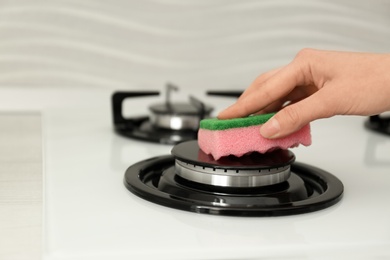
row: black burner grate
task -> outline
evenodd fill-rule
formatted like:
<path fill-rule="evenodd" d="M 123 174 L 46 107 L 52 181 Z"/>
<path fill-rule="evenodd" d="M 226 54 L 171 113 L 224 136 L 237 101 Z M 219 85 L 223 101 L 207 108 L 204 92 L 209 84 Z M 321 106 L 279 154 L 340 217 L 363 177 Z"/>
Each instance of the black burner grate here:
<path fill-rule="evenodd" d="M 365 122 L 365 126 L 369 129 L 382 134 L 390 135 L 390 117 L 387 117 L 379 115 L 373 115 L 375 116 L 370 116 L 369 119 Z"/>
<path fill-rule="evenodd" d="M 341 199 L 343 192 L 343 185 L 340 180 L 328 172 L 306 164 L 295 162 L 291 164 L 291 176 L 286 181 L 273 185 L 254 187 L 227 187 L 210 185 L 196 182 L 180 177 L 177 173 L 175 167 L 175 157 L 170 155 L 153 158 L 136 163 L 127 169 L 124 179 L 125 186 L 133 193 L 149 201 L 169 207 L 193 212 L 217 215 L 240 216 L 274 216 L 298 214 L 320 210 L 333 205 Z"/>

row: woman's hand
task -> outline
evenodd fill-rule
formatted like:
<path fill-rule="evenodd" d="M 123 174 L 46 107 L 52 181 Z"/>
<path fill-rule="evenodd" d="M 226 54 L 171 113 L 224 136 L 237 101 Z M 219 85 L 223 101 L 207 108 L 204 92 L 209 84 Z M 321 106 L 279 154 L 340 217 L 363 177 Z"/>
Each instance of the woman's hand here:
<path fill-rule="evenodd" d="M 330 117 L 336 115 L 370 115 L 377 114 L 390 110 L 390 54 L 355 53 L 349 52 L 323 51 L 308 49 L 301 50 L 292 62 L 285 66 L 260 75 L 240 97 L 237 102 L 223 111 L 218 115 L 218 119 L 224 119 L 247 116 L 251 114 L 266 113 L 278 111 L 275 116 L 262 126 L 260 133 L 267 138 L 276 138 L 283 137 L 296 131 L 313 120 Z"/>

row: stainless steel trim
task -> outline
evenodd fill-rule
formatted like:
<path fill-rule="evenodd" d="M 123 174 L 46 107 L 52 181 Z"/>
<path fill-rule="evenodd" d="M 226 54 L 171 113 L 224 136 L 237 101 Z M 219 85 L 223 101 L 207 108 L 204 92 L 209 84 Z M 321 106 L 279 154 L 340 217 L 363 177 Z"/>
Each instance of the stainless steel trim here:
<path fill-rule="evenodd" d="M 151 123 L 156 126 L 162 128 L 176 130 L 182 130 L 189 129 L 196 130 L 198 129 L 200 120 L 199 115 L 179 115 L 181 116 L 175 115 L 157 115 L 153 113 L 152 113 L 149 118 Z"/>
<path fill-rule="evenodd" d="M 204 184 L 226 187 L 258 187 L 276 184 L 287 180 L 290 176 L 290 165 L 277 168 L 249 170 L 238 170 L 214 168 L 201 166 L 187 163 L 176 159 L 175 164 L 176 173 L 180 176 L 188 180 Z"/>

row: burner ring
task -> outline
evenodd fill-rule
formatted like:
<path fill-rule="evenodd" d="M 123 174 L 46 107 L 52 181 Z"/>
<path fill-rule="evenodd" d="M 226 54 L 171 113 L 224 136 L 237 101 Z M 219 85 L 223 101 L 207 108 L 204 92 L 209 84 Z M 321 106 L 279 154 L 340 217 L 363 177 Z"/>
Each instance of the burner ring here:
<path fill-rule="evenodd" d="M 176 174 L 188 180 L 204 184 L 216 186 L 244 188 L 251 187 L 258 187 L 272 185 L 286 181 L 290 176 L 290 166 L 277 167 L 273 168 L 253 169 L 231 169 L 201 166 L 193 164 L 176 159 L 175 162 L 175 166 Z"/>
<path fill-rule="evenodd" d="M 161 114 L 154 114 L 152 113 L 149 118 L 150 118 L 150 122 L 155 126 L 166 129 L 177 130 L 189 129 L 192 130 L 197 130 L 199 126 L 200 119 L 199 115 L 178 115 L 172 114 L 174 115 L 166 114 L 167 115 Z M 206 115 L 209 116 L 209 114 Z"/>

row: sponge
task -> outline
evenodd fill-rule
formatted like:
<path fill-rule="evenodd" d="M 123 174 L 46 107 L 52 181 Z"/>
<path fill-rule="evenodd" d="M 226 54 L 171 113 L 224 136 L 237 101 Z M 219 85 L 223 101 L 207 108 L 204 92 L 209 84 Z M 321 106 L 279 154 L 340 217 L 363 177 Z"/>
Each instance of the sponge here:
<path fill-rule="evenodd" d="M 200 128 L 198 132 L 198 142 L 199 146 L 206 154 L 210 154 L 217 160 L 224 156 L 233 155 L 239 157 L 252 152 L 264 153 L 278 149 L 286 149 L 296 147 L 301 144 L 307 146 L 311 145 L 310 124 L 306 125 L 299 130 L 283 138 L 269 139 L 262 137 L 260 133 L 260 127 L 272 117 L 274 113 L 270 114 L 255 115 L 243 118 L 238 118 L 222 120 L 216 119 L 203 119 L 200 123 Z"/>

